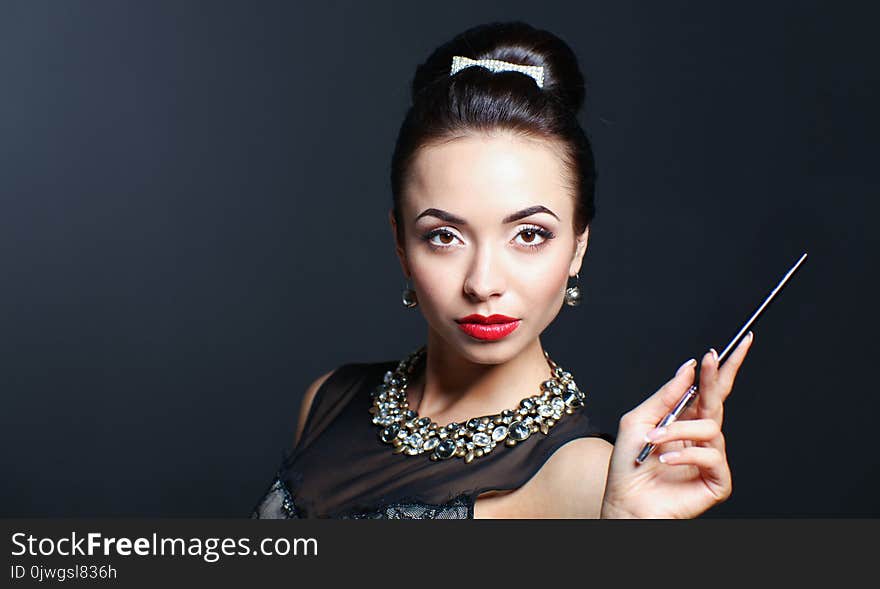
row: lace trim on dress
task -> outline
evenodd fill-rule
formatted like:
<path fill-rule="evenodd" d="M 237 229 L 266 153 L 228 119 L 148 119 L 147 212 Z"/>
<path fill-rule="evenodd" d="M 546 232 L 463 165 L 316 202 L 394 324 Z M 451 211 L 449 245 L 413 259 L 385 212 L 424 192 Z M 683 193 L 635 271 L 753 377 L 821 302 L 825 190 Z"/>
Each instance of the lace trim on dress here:
<path fill-rule="evenodd" d="M 293 499 L 285 483 L 281 479 L 280 470 L 275 479 L 259 503 L 256 505 L 251 514 L 251 519 L 286 519 L 301 518 L 295 506 Z"/>
<path fill-rule="evenodd" d="M 405 501 L 383 505 L 380 509 L 374 511 L 339 515 L 339 519 L 473 519 L 473 504 L 468 496 L 463 494 L 444 504 L 428 504 L 416 501 Z"/>
<path fill-rule="evenodd" d="M 348 512 L 333 516 L 337 519 L 474 519 L 474 503 L 467 494 L 461 494 L 447 503 L 441 504 L 430 504 L 411 499 L 385 504 L 376 510 Z M 299 519 L 303 518 L 296 506 L 288 488 L 281 478 L 279 472 L 263 498 L 252 511 L 250 519 Z"/>

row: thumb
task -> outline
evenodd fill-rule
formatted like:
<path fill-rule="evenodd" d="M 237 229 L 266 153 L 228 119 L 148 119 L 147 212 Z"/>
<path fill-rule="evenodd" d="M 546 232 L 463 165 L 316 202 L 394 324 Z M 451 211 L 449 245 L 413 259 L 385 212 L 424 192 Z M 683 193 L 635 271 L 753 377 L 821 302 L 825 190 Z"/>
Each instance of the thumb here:
<path fill-rule="evenodd" d="M 692 358 L 679 367 L 674 377 L 668 381 L 658 390 L 639 405 L 631 412 L 638 422 L 642 422 L 653 426 L 670 412 L 688 389 L 694 382 L 696 359 Z"/>

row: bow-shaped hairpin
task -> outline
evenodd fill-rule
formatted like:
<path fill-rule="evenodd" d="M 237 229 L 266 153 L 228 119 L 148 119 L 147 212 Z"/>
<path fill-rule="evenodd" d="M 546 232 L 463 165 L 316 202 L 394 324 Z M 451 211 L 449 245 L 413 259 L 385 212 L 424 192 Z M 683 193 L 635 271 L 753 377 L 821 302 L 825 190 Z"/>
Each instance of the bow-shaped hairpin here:
<path fill-rule="evenodd" d="M 491 59 L 485 59 L 475 60 L 467 57 L 455 55 L 452 59 L 452 64 L 450 75 L 453 75 L 462 69 L 473 66 L 479 66 L 484 67 L 494 72 L 507 71 L 517 71 L 528 75 L 534 79 L 539 87 L 543 89 L 544 74 L 542 66 L 532 66 L 516 64 L 499 60 Z"/>

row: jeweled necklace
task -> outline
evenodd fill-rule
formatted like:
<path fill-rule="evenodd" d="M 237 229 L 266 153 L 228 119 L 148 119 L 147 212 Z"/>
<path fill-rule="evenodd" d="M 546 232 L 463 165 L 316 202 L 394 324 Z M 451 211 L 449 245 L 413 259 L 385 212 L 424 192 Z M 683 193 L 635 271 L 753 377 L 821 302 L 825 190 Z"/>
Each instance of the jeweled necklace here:
<path fill-rule="evenodd" d="M 454 422 L 441 426 L 427 417 L 419 417 L 417 413 L 409 408 L 406 390 L 416 366 L 427 350 L 424 344 L 399 362 L 396 369 L 385 373 L 383 381 L 371 392 L 372 404 L 370 411 L 373 423 L 382 428 L 379 434 L 380 441 L 394 446 L 394 452 L 416 455 L 431 451 L 430 460 L 442 460 L 460 456 L 468 464 L 475 458 L 486 455 L 502 442 L 510 448 L 540 431 L 544 436 L 561 418 L 563 413 L 570 414 L 583 405 L 585 394 L 579 390 L 571 374 L 565 371 L 544 352 L 551 369 L 551 378 L 541 384 L 541 393 L 522 399 L 515 410 L 507 409 L 498 414 L 472 418 L 462 424 Z"/>

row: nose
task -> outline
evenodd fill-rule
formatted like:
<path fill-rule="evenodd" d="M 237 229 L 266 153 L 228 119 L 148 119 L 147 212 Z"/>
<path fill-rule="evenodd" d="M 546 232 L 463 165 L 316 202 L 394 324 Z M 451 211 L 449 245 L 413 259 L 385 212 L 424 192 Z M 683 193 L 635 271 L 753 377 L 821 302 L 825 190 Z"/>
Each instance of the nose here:
<path fill-rule="evenodd" d="M 496 253 L 487 245 L 476 248 L 475 253 L 468 267 L 463 286 L 464 293 L 470 298 L 477 301 L 487 300 L 493 296 L 500 296 L 504 291 L 506 286 L 504 272 Z"/>

